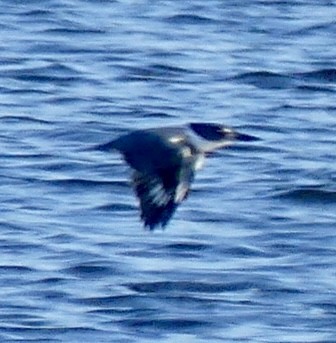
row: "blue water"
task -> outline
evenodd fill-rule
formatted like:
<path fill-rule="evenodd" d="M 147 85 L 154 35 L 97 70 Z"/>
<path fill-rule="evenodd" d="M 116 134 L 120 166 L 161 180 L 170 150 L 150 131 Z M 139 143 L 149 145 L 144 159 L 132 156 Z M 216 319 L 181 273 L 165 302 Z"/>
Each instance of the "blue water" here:
<path fill-rule="evenodd" d="M 0 18 L 0 215 L 0 342 L 296 342 L 336 342 L 336 139 L 336 4 L 334 0 L 242 1 L 128 1 L 58 1 L 54 0 L 36 1 L 2 0 Z M 189 122 L 208 121 L 221 122 L 262 138 L 261 142 L 233 147 L 216 153 L 197 176 L 190 197 L 180 207 L 165 231 L 146 232 L 139 220 L 137 204 L 128 181 L 129 171 L 118 155 L 92 151 L 87 147 L 106 142 L 131 129 Z"/>

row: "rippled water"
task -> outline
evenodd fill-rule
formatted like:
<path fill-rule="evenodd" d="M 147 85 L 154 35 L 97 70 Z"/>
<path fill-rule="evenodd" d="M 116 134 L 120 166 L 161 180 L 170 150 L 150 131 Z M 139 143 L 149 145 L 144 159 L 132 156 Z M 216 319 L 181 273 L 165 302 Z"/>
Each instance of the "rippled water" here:
<path fill-rule="evenodd" d="M 2 0 L 0 18 L 0 145 L 1 256 L 0 271 L 0 342 L 335 342 L 336 332 L 336 193 L 335 142 L 336 122 L 335 1 L 137 1 L 43 1 Z M 86 148 L 105 142 L 130 129 L 181 123 L 190 121 L 219 121 L 263 138 L 258 143 L 230 148 L 215 154 L 196 178 L 191 196 L 178 210 L 167 230 L 151 233 L 143 230 L 138 218 L 137 204 L 128 181 L 129 172 L 118 155 L 92 151 Z"/>

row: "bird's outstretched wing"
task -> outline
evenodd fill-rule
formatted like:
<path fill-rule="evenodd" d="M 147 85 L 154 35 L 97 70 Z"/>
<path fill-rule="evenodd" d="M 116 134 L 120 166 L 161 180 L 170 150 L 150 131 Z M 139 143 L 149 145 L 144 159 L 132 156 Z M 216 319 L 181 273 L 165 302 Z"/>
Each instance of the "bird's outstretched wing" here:
<path fill-rule="evenodd" d="M 191 169 L 183 170 L 184 167 L 177 172 L 180 174 L 178 178 L 158 174 L 146 174 L 136 171 L 133 174 L 133 184 L 135 191 L 140 203 L 141 218 L 144 222 L 145 227 L 147 227 L 151 230 L 153 230 L 158 226 L 165 227 L 174 213 L 179 204 L 186 198 L 189 192 L 189 188 L 193 178 L 193 173 Z"/>
<path fill-rule="evenodd" d="M 154 230 L 156 226 L 160 225 L 165 227 L 175 211 L 177 207 L 177 204 L 174 200 L 174 190 L 166 190 L 163 185 L 159 177 L 151 175 L 142 174 L 135 171 L 133 175 L 133 184 L 135 191 L 140 203 L 141 218 L 144 222 L 145 227 L 147 227 L 151 230 Z"/>
<path fill-rule="evenodd" d="M 122 153 L 126 161 L 133 170 L 133 186 L 140 203 L 141 217 L 146 227 L 153 231 L 158 226 L 165 227 L 169 221 L 179 204 L 187 197 L 190 185 L 194 177 L 194 165 L 197 158 L 192 152 L 192 147 L 187 147 L 182 140 L 178 140 L 174 143 L 168 140 L 163 139 L 155 133 L 148 131 L 135 131 L 112 142 L 107 146 L 118 150 Z"/>

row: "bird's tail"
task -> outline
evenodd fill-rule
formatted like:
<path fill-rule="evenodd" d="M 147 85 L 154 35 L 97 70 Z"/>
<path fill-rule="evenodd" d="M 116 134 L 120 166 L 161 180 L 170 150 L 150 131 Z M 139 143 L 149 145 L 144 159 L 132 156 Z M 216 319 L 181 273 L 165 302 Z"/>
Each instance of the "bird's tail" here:
<path fill-rule="evenodd" d="M 115 140 L 105 143 L 96 145 L 92 147 L 92 150 L 107 152 L 110 151 L 117 149 L 118 149 L 118 147 L 117 140 Z"/>
<path fill-rule="evenodd" d="M 110 141 L 110 142 L 91 146 L 79 149 L 81 150 L 79 151 L 91 152 L 98 151 L 107 152 L 118 149 L 116 143 L 115 139 L 114 141 Z"/>

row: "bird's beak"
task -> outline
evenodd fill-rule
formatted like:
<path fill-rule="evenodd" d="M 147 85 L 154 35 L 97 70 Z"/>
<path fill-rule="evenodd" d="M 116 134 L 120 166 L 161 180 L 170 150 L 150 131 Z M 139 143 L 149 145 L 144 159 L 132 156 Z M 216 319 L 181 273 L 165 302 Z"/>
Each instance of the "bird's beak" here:
<path fill-rule="evenodd" d="M 237 132 L 235 132 L 234 138 L 238 141 L 247 142 L 252 141 L 256 141 L 260 140 L 260 138 L 250 135 L 244 134 Z"/>

